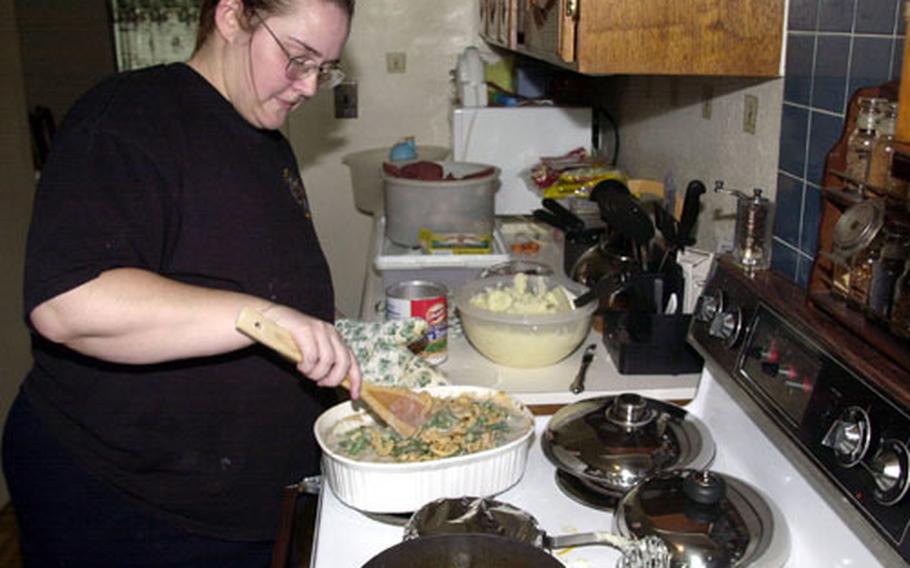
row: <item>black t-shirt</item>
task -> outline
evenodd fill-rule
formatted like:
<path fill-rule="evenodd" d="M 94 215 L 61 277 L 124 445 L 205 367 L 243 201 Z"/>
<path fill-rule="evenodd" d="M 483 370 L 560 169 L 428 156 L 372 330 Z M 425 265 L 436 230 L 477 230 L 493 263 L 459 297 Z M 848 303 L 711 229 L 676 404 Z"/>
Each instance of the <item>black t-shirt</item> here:
<path fill-rule="evenodd" d="M 202 77 L 182 63 L 117 75 L 91 90 L 75 104 L 58 133 L 38 187 L 26 258 L 25 311 L 114 267 L 139 267 L 185 283 L 254 294 L 331 322 L 335 309 L 330 274 L 311 220 L 293 151 L 280 132 L 255 129 Z M 294 369 L 258 345 L 222 356 L 151 365 L 115 365 L 84 356 L 33 334 L 34 365 L 22 389 L 53 433 L 82 465 L 136 501 L 188 530 L 230 539 L 255 540 L 275 537 L 282 487 L 318 470 L 319 453 L 312 430 L 314 420 L 331 399 L 332 393 L 300 378 Z"/>

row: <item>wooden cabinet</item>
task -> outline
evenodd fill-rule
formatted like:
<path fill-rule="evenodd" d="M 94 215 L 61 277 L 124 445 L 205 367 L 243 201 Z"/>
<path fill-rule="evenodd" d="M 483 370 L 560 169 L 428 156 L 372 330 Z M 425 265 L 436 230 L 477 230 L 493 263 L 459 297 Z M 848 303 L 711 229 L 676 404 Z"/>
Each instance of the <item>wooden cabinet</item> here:
<path fill-rule="evenodd" d="M 511 27 L 503 32 L 501 26 L 481 26 L 483 37 L 487 42 L 587 74 L 725 75 L 734 76 L 780 76 L 784 23 L 784 0 L 481 0 L 481 5 L 489 8 L 491 13 L 503 11 L 514 16 L 498 22 Z"/>

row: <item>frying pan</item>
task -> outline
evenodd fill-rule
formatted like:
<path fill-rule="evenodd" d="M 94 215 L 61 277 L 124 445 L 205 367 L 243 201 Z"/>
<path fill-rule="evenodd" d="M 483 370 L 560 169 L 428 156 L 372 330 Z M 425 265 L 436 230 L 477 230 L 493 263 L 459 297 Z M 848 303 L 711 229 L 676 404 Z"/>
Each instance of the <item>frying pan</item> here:
<path fill-rule="evenodd" d="M 540 548 L 505 537 L 488 534 L 442 534 L 404 541 L 382 552 L 367 562 L 363 568 L 429 568 L 434 567 L 473 568 L 565 568 L 564 564 Z"/>

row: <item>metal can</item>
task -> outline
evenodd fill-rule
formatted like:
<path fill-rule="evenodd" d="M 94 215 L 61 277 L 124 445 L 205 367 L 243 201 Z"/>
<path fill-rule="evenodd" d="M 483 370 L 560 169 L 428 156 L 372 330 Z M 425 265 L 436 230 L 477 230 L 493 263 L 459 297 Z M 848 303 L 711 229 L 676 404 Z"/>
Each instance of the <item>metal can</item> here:
<path fill-rule="evenodd" d="M 386 318 L 391 320 L 412 317 L 424 319 L 427 323 L 426 343 L 418 354 L 431 364 L 440 364 L 447 359 L 447 288 L 438 282 L 415 280 L 393 284 L 386 289 Z"/>

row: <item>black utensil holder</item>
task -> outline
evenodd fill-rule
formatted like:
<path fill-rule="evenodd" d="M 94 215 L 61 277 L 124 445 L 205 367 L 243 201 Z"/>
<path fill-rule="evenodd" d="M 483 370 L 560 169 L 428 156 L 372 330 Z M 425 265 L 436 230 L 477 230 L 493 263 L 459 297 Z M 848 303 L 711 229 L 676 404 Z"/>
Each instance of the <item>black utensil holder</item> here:
<path fill-rule="evenodd" d="M 604 314 L 604 324 L 603 341 L 619 373 L 635 375 L 680 374 L 688 374 L 701 372 L 704 360 L 686 341 L 692 314 L 657 314 L 633 311 L 617 311 Z"/>

